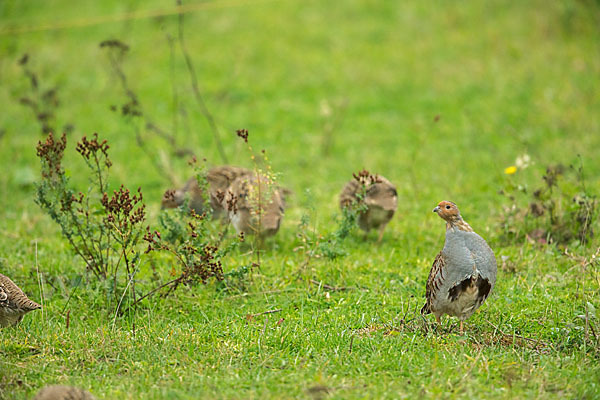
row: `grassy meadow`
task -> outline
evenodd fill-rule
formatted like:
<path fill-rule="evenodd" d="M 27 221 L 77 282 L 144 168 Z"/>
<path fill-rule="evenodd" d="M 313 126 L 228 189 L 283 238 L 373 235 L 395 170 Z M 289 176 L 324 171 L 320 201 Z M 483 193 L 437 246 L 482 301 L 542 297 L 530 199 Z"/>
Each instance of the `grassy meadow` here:
<path fill-rule="evenodd" d="M 542 184 L 547 165 L 584 165 L 586 190 L 600 195 L 600 3 L 582 0 L 512 2 L 501 0 L 464 2 L 414 1 L 217 0 L 185 2 L 185 42 L 206 104 L 218 126 L 229 163 L 252 168 L 246 144 L 235 135 L 236 129 L 247 128 L 254 151 L 264 149 L 280 183 L 293 191 L 280 231 L 265 242 L 260 266 L 238 290 L 222 291 L 217 283 L 180 288 L 168 298 L 151 297 L 131 313 L 117 317 L 108 306 L 104 289 L 70 248 L 56 224 L 34 202 L 41 167 L 34 147 L 44 136 L 34 112 L 19 99 L 36 96 L 19 60 L 28 53 L 27 69 L 35 72 L 40 90 L 56 87 L 59 101 L 52 123 L 59 132 L 70 124 L 64 164 L 73 187 L 85 192 L 90 178 L 74 146 L 82 136 L 97 133 L 110 144 L 110 190 L 123 185 L 143 190 L 148 225 L 158 230 L 161 195 L 171 185 L 180 185 L 193 174 L 186 157 L 176 157 L 167 141 L 114 110 L 128 101 L 101 41 L 115 38 L 130 46 L 120 64 L 147 117 L 176 136 L 177 147 L 191 150 L 210 165 L 222 164 L 211 130 L 196 101 L 185 60 L 177 44 L 178 22 L 174 2 L 128 0 L 124 1 L 6 0 L 0 3 L 0 272 L 11 277 L 44 310 L 29 313 L 18 326 L 0 330 L 0 399 L 30 399 L 43 385 L 59 383 L 83 387 L 102 399 L 289 398 L 600 398 L 600 312 L 600 268 L 597 260 L 586 263 L 600 246 L 598 219 L 591 222 L 597 233 L 586 243 L 547 244 L 532 239 L 505 240 L 501 220 L 512 202 L 498 191 L 521 187 L 531 193 Z M 446 317 L 442 328 L 434 328 L 434 316 L 420 317 L 429 268 L 444 242 L 444 222 L 431 211 L 440 200 L 456 201 L 465 220 L 490 243 L 498 261 L 498 280 L 492 295 L 459 334 L 457 320 Z M 379 245 L 374 231 L 365 239 L 358 229 L 337 245 L 344 255 L 306 259 L 298 233 L 301 221 L 309 221 L 302 231 L 318 236 L 336 231 L 339 222 L 338 193 L 354 173 L 364 168 L 383 175 L 397 185 L 399 206 Z M 151 290 L 156 278 L 167 279 L 174 263 L 169 257 L 142 257 L 138 286 Z M 236 248 L 222 260 L 225 273 L 255 261 L 256 252 L 247 244 Z M 504 171 L 526 153 L 531 164 L 507 175 Z"/>

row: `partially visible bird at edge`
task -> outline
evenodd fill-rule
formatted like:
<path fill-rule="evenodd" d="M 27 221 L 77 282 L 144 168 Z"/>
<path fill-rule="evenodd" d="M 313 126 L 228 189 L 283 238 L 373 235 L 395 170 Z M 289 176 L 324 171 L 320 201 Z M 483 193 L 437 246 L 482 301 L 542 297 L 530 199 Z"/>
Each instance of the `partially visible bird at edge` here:
<path fill-rule="evenodd" d="M 52 385 L 44 387 L 40 390 L 33 400 L 95 400 L 96 398 L 89 392 L 85 390 L 75 387 L 71 386 L 57 385 Z"/>
<path fill-rule="evenodd" d="M 5 327 L 15 325 L 20 322 L 25 314 L 31 311 L 42 308 L 41 306 L 27 297 L 23 292 L 11 279 L 0 273 L 0 327 Z"/>

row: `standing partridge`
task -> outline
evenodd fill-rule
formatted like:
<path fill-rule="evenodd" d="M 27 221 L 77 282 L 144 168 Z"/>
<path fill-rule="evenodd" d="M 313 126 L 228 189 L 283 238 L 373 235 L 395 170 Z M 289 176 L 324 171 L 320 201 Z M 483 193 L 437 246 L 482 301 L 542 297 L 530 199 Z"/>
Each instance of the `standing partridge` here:
<path fill-rule="evenodd" d="M 353 174 L 354 178 L 345 185 L 340 195 L 340 207 L 343 209 L 354 204 L 364 204 L 365 208 L 359 211 L 358 220 L 358 224 L 361 229 L 368 233 L 371 229 L 377 229 L 379 232 L 378 242 L 382 240 L 383 234 L 386 226 L 392 218 L 397 208 L 397 192 L 395 187 L 392 183 L 382 176 L 378 175 L 371 175 L 368 171 L 364 170 L 357 174 Z"/>
<path fill-rule="evenodd" d="M 70 386 L 58 385 L 51 385 L 41 389 L 33 400 L 95 400 L 95 398 L 92 394 L 87 391 L 74 387 Z"/>
<path fill-rule="evenodd" d="M 209 199 L 214 219 L 225 215 L 219 198 L 236 178 L 251 173 L 248 169 L 226 165 L 212 168 L 206 172 L 206 180 L 208 184 Z M 199 186 L 197 178 L 194 177 L 189 179 L 183 187 L 177 190 L 167 190 L 164 194 L 162 200 L 162 208 L 175 208 L 183 205 L 185 200 L 189 195 L 189 200 L 188 207 L 198 214 L 203 214 L 206 198 L 203 189 Z"/>
<path fill-rule="evenodd" d="M 497 265 L 494 253 L 483 238 L 473 231 L 470 225 L 463 220 L 456 205 L 449 201 L 442 201 L 432 210 L 446 221 L 446 233 L 444 247 L 436 257 L 433 263 L 426 285 L 426 303 L 421 310 L 422 314 L 433 313 L 439 324 L 441 315 L 446 314 L 457 317 L 460 321 L 460 332 L 463 333 L 463 321 L 468 318 L 477 310 L 490 294 L 496 282 Z"/>
<path fill-rule="evenodd" d="M 4 327 L 17 324 L 23 317 L 28 312 L 41 308 L 41 306 L 28 298 L 23 292 L 11 279 L 4 275 L 0 274 L 0 327 Z"/>
<path fill-rule="evenodd" d="M 275 234 L 279 229 L 285 208 L 285 191 L 274 183 L 267 177 L 261 174 L 258 179 L 256 174 L 240 176 L 230 185 L 222 199 L 222 207 L 228 211 L 230 221 L 238 233 L 249 234 L 258 234 L 261 239 Z"/>

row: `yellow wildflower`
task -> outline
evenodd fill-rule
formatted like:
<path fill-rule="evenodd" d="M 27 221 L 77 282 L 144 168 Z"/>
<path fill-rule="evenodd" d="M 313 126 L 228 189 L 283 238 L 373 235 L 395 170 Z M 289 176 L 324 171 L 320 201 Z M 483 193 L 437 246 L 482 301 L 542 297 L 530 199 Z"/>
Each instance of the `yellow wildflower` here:
<path fill-rule="evenodd" d="M 504 173 L 510 175 L 515 174 L 517 170 L 517 167 L 513 165 L 514 166 L 510 166 L 504 169 Z"/>

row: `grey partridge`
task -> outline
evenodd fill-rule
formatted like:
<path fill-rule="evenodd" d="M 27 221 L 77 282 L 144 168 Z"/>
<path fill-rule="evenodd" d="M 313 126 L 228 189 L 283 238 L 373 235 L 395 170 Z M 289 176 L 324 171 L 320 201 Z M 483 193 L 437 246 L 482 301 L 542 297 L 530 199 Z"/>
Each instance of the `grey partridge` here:
<path fill-rule="evenodd" d="M 383 235 L 385 228 L 392 218 L 397 208 L 398 197 L 396 188 L 391 182 L 381 175 L 372 175 L 368 171 L 364 170 L 357 174 L 353 174 L 354 178 L 345 185 L 340 195 L 340 206 L 342 209 L 352 206 L 353 204 L 364 205 L 363 209 L 359 208 L 358 223 L 359 227 L 367 233 L 373 228 L 379 231 L 378 241 L 382 240 Z"/>
<path fill-rule="evenodd" d="M 224 211 L 221 205 L 220 197 L 234 180 L 240 176 L 246 175 L 251 173 L 248 169 L 232 166 L 225 165 L 209 169 L 206 174 L 206 179 L 208 184 L 209 200 L 213 218 L 218 218 L 224 216 Z M 206 197 L 203 190 L 199 185 L 196 176 L 189 179 L 181 189 L 173 190 L 167 190 L 164 194 L 162 200 L 162 208 L 175 208 L 183 205 L 186 198 L 189 198 L 188 203 L 188 207 L 198 214 L 202 214 L 205 210 Z"/>
<path fill-rule="evenodd" d="M 252 174 L 238 177 L 228 188 L 222 200 L 222 207 L 228 211 L 229 219 L 238 233 L 249 234 L 257 234 L 262 238 L 274 235 L 279 229 L 285 210 L 285 190 L 276 185 L 271 179 L 263 175 Z"/>
<path fill-rule="evenodd" d="M 94 400 L 96 399 L 92 394 L 85 390 L 70 386 L 56 385 L 52 385 L 42 388 L 36 395 L 33 400 Z"/>
<path fill-rule="evenodd" d="M 0 274 L 0 327 L 15 325 L 20 322 L 24 315 L 29 312 L 41 308 L 41 306 L 27 297 L 23 292 L 11 279 L 4 275 Z"/>
<path fill-rule="evenodd" d="M 436 257 L 433 263 L 426 285 L 426 303 L 421 310 L 422 315 L 432 313 L 440 324 L 440 317 L 445 314 L 457 317 L 460 321 L 460 332 L 463 333 L 463 322 L 473 314 L 489 296 L 496 282 L 497 264 L 493 251 L 482 237 L 475 233 L 469 224 L 463 219 L 455 203 L 448 201 L 442 201 L 432 210 L 446 221 L 446 231 L 444 247 Z"/>

